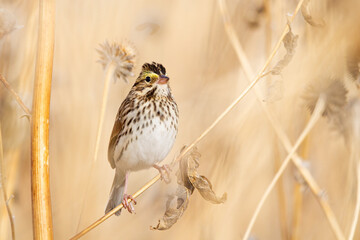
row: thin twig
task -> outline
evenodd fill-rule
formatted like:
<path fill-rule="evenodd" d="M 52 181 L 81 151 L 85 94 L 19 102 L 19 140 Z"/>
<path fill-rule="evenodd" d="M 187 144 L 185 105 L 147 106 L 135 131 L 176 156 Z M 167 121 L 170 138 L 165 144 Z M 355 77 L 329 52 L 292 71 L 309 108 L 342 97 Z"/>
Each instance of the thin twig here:
<path fill-rule="evenodd" d="M 45 239 L 49 240 L 53 239 L 53 230 L 51 208 L 50 186 L 49 165 L 49 123 L 50 107 L 51 85 L 53 64 L 55 16 L 55 0 L 39 0 L 39 19 L 38 38 L 34 88 L 33 99 L 31 141 L 31 178 L 33 233 L 33 240 Z"/>
<path fill-rule="evenodd" d="M 31 117 L 31 113 L 30 110 L 29 110 L 21 99 L 20 97 L 13 89 L 2 74 L 0 74 L 0 80 L 4 85 L 10 92 L 15 99 L 26 114 L 27 116 Z"/>
<path fill-rule="evenodd" d="M 100 141 L 102 133 L 106 107 L 107 107 L 107 103 L 110 83 L 113 78 L 115 69 L 116 69 L 116 65 L 114 62 L 110 62 L 107 67 L 106 70 L 104 85 L 103 93 L 102 102 L 100 113 L 100 117 L 99 119 L 97 133 L 95 146 L 94 151 L 93 160 L 91 164 L 90 172 L 88 176 L 88 180 L 87 180 L 85 189 L 84 194 L 82 198 L 82 203 L 80 207 L 81 209 L 79 218 L 77 226 L 76 232 L 78 231 L 81 223 L 83 212 L 85 208 L 86 201 L 85 200 L 89 189 L 91 178 L 93 174 L 95 164 L 97 160 L 98 156 Z"/>
<path fill-rule="evenodd" d="M 265 201 L 270 193 L 274 187 L 276 183 L 279 178 L 283 173 L 291 159 L 293 155 L 296 151 L 304 139 L 314 126 L 315 124 L 321 116 L 324 110 L 325 104 L 325 97 L 321 95 L 317 103 L 314 111 L 308 123 L 305 128 L 300 135 L 293 147 L 290 151 L 286 158 L 283 162 L 281 166 L 268 187 L 267 188 L 256 208 L 255 212 L 254 212 L 249 224 L 244 235 L 243 239 L 246 240 L 249 238 L 251 230 L 260 211 L 265 202 Z"/>
<path fill-rule="evenodd" d="M 360 164 L 359 159 L 355 159 L 357 164 L 357 172 L 356 170 L 357 177 L 357 190 L 356 205 L 355 207 L 353 220 L 351 226 L 349 235 L 348 240 L 352 240 L 354 238 L 357 224 L 358 222 L 360 210 Z M 354 157 L 355 156 L 358 155 L 353 153 Z M 354 150 L 353 151 L 354 153 Z"/>
<path fill-rule="evenodd" d="M 303 198 L 303 188 L 304 182 L 301 180 L 295 182 L 294 193 L 294 209 L 292 230 L 291 239 L 293 240 L 297 240 L 301 238 L 299 238 L 300 230 L 300 226 L 302 214 Z M 305 139 L 302 145 L 302 147 L 300 155 L 302 159 L 308 159 L 308 155 L 309 143 L 310 133 Z M 308 122 L 308 118 L 307 116 L 307 120 Z"/>
<path fill-rule="evenodd" d="M 11 228 L 12 240 L 15 240 L 15 228 L 14 224 L 13 217 L 9 204 L 6 188 L 4 177 L 3 164 L 3 147 L 2 138 L 1 123 L 0 126 L 0 187 L 2 187 L 4 201 L 7 211 L 10 223 Z"/>
<path fill-rule="evenodd" d="M 295 165 L 309 186 L 312 192 L 316 197 L 322 208 L 328 220 L 333 231 L 338 238 L 339 239 L 344 239 L 344 235 L 341 230 L 334 214 L 332 210 L 327 201 L 323 198 L 321 196 L 322 191 L 310 173 L 302 164 L 301 158 L 295 153 L 292 160 Z M 250 80 L 253 74 L 253 71 L 246 56 L 229 19 L 227 12 L 226 6 L 223 0 L 219 0 L 219 6 L 222 13 L 224 25 L 228 35 L 240 61 L 244 70 L 246 77 Z M 292 148 L 290 141 L 282 129 L 280 124 L 277 120 L 269 110 L 264 103 L 260 98 L 260 94 L 259 90 L 255 86 L 255 92 L 257 96 L 258 101 L 260 102 L 261 106 L 279 138 L 289 153 Z M 301 7 L 302 1 L 300 1 L 297 6 L 292 16 L 288 21 L 288 23 L 284 29 L 282 37 L 280 38 L 276 47 L 280 47 L 279 46 L 281 42 L 284 37 L 284 33 L 287 31 L 289 26 L 298 12 L 300 7 Z M 262 70 L 261 78 L 265 76 L 271 71 L 268 71 L 265 75 Z"/>

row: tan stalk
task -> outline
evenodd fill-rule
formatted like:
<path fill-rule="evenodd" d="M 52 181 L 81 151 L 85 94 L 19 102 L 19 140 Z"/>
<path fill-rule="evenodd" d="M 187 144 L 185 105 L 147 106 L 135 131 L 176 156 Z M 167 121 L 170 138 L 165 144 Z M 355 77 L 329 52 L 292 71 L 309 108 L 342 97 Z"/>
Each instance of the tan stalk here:
<path fill-rule="evenodd" d="M 283 177 L 280 177 L 277 190 L 279 203 L 279 208 L 280 222 L 282 239 L 285 240 L 289 239 L 288 226 L 288 221 L 286 205 L 286 195 L 284 189 Z M 265 10 L 265 16 L 266 20 L 265 27 L 265 37 L 266 35 L 265 45 L 266 57 L 271 53 L 272 41 L 272 30 L 271 26 L 272 22 L 271 0 L 264 0 Z M 277 142 L 274 140 L 275 152 L 274 158 L 275 164 L 277 170 L 281 164 L 279 151 Z M 268 90 L 271 83 L 271 75 L 266 76 L 266 84 Z M 257 93 L 258 100 L 260 100 L 259 96 Z"/>
<path fill-rule="evenodd" d="M 293 223 L 291 239 L 296 240 L 300 239 L 299 235 L 300 233 L 300 227 L 302 212 L 303 197 L 303 193 L 304 183 L 299 180 L 299 179 L 295 182 L 294 193 L 294 208 Z M 301 150 L 300 155 L 302 159 L 307 159 L 308 157 L 308 153 L 309 143 L 310 133 L 305 139 L 302 145 L 302 149 Z"/>
<path fill-rule="evenodd" d="M 90 187 L 91 177 L 93 175 L 94 167 L 98 157 L 99 147 L 103 128 L 103 124 L 105 115 L 105 109 L 106 111 L 110 83 L 113 78 L 115 70 L 116 70 L 116 65 L 114 62 L 110 62 L 106 70 L 104 85 L 103 93 L 102 102 L 100 113 L 100 117 L 99 119 L 95 145 L 93 159 L 88 177 L 86 184 L 85 190 L 82 199 L 82 203 L 80 207 L 81 209 L 76 231 L 79 231 L 78 230 L 80 226 L 86 202 L 85 200 L 88 193 L 89 187 Z"/>
<path fill-rule="evenodd" d="M 289 239 L 288 226 L 288 221 L 286 205 L 286 196 L 284 188 L 283 180 L 283 176 L 281 176 L 279 180 L 277 189 L 278 189 L 279 210 L 282 239 L 286 240 Z M 274 156 L 275 160 L 275 164 L 276 170 L 280 168 L 281 164 L 278 142 L 274 140 L 275 145 L 274 143 L 275 152 Z M 273 137 L 276 138 L 276 136 Z"/>
<path fill-rule="evenodd" d="M 4 85 L 10 92 L 20 106 L 26 114 L 27 116 L 31 117 L 31 113 L 30 110 L 29 110 L 21 99 L 19 95 L 15 92 L 11 86 L 6 80 L 2 74 L 0 74 L 0 80 Z"/>
<path fill-rule="evenodd" d="M 356 170 L 357 178 L 357 192 L 356 203 L 354 213 L 353 221 L 352 221 L 349 235 L 348 240 L 350 240 L 354 239 L 356 228 L 358 222 L 360 210 L 360 163 L 359 154 L 357 154 L 357 147 L 352 147 L 352 158 L 355 158 L 355 160 L 357 167 L 357 172 Z"/>
<path fill-rule="evenodd" d="M 7 195 L 7 192 L 4 177 L 5 173 L 3 163 L 3 145 L 2 140 L 1 123 L 0 125 L 0 187 L 2 188 L 4 204 L 5 204 L 7 213 L 8 215 L 11 228 L 11 231 L 12 239 L 15 240 L 15 228 L 14 224 L 13 217 L 9 204 L 9 199 Z"/>
<path fill-rule="evenodd" d="M 49 118 L 50 104 L 51 86 L 53 62 L 54 38 L 55 10 L 55 0 L 40 0 L 39 5 L 39 17 L 38 40 L 35 73 L 34 93 L 33 98 L 31 140 L 31 180 L 32 202 L 33 226 L 33 239 L 53 239 L 53 232 L 50 193 L 49 164 Z"/>
<path fill-rule="evenodd" d="M 292 160 L 295 165 L 313 193 L 320 204 L 328 220 L 333 231 L 338 238 L 339 239 L 344 239 L 344 235 L 341 230 L 334 214 L 330 206 L 326 200 L 322 196 L 322 191 L 310 173 L 302 164 L 302 159 L 295 153 Z M 249 80 L 253 74 L 252 69 L 240 43 L 229 19 L 227 12 L 226 6 L 223 1 L 224 0 L 219 0 L 219 6 L 222 13 L 224 24 L 229 38 L 235 50 L 244 70 L 246 76 Z M 292 149 L 290 141 L 282 129 L 281 125 L 266 106 L 264 102 L 260 99 L 260 95 L 259 90 L 255 87 L 255 92 L 263 110 L 271 123 L 277 135 L 288 152 Z M 290 19 L 287 20 L 290 25 L 298 12 L 300 8 L 303 1 L 300 1 Z M 275 48 L 275 52 L 277 50 L 284 36 L 284 32 L 288 30 L 288 24 L 284 30 L 283 34 Z M 266 74 L 261 75 L 265 76 Z"/>
<path fill-rule="evenodd" d="M 7 174 L 4 173 L 4 177 L 6 177 L 6 188 L 7 196 L 10 196 L 8 200 L 8 203 L 12 197 L 14 192 L 16 179 L 18 171 L 19 162 L 20 158 L 20 149 L 15 149 L 17 150 L 11 150 L 6 154 L 7 158 L 11 161 L 7 161 L 11 163 L 12 164 L 6 165 L 7 169 Z M 12 230 L 11 229 L 11 226 L 8 225 L 8 214 L 6 208 L 6 204 L 3 209 L 0 212 L 0 239 L 7 239 L 8 233 L 8 229 Z"/>

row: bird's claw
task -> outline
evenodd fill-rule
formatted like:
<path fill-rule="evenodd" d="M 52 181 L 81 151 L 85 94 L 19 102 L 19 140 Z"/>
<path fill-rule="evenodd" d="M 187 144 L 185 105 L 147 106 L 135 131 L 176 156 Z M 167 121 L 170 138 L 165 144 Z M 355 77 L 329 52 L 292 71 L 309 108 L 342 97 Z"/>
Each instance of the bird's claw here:
<path fill-rule="evenodd" d="M 161 166 L 157 165 L 154 165 L 154 169 L 155 167 L 159 172 L 161 176 L 161 181 L 162 179 L 165 183 L 169 184 L 171 181 L 170 175 L 172 170 L 171 169 L 169 165 L 165 164 Z"/>
<path fill-rule="evenodd" d="M 136 200 L 134 199 L 132 195 L 124 194 L 123 197 L 123 202 L 122 200 L 123 207 L 129 211 L 129 213 L 135 213 L 135 209 L 132 203 L 137 204 Z M 128 201 L 129 200 L 131 201 Z"/>

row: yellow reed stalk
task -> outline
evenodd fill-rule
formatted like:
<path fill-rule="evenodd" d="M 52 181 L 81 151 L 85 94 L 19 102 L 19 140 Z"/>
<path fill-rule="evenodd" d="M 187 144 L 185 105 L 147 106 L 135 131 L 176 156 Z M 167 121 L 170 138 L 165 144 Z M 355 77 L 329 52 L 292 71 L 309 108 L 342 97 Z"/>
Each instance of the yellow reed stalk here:
<path fill-rule="evenodd" d="M 7 192 L 4 177 L 5 171 L 4 173 L 3 162 L 3 146 L 2 142 L 1 123 L 0 126 L 0 186 L 2 189 L 3 193 L 4 205 L 5 203 L 7 213 L 9 218 L 11 229 L 12 239 L 15 240 L 15 228 L 14 224 L 13 217 L 9 204 L 9 199 L 7 195 Z"/>
<path fill-rule="evenodd" d="M 55 10 L 55 0 L 40 0 L 39 5 L 39 18 L 38 39 L 36 63 L 32 114 L 31 147 L 31 180 L 32 202 L 33 226 L 33 239 L 53 239 L 53 232 L 50 193 L 49 164 L 49 118 L 50 104 L 51 86 L 53 62 L 54 38 Z"/>

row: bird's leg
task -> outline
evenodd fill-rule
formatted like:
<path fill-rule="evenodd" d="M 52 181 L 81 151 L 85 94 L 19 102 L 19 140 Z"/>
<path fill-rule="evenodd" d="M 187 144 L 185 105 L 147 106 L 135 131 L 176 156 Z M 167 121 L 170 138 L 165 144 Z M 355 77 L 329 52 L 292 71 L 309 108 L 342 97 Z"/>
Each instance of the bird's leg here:
<path fill-rule="evenodd" d="M 154 164 L 153 167 L 156 168 L 159 172 L 161 176 L 161 180 L 164 180 L 165 183 L 170 183 L 171 181 L 170 175 L 172 170 L 171 169 L 169 166 L 170 165 L 165 164 L 161 166 L 160 166 L 156 164 Z"/>
<path fill-rule="evenodd" d="M 127 189 L 128 181 L 129 171 L 127 171 L 126 174 L 125 179 L 125 183 L 123 197 L 122 203 L 125 209 L 126 209 L 131 213 L 135 212 L 135 211 L 134 207 L 132 203 L 133 202 L 136 206 L 137 203 L 136 201 L 132 196 L 127 194 Z M 127 201 L 129 200 L 133 201 L 131 202 L 129 202 Z"/>

